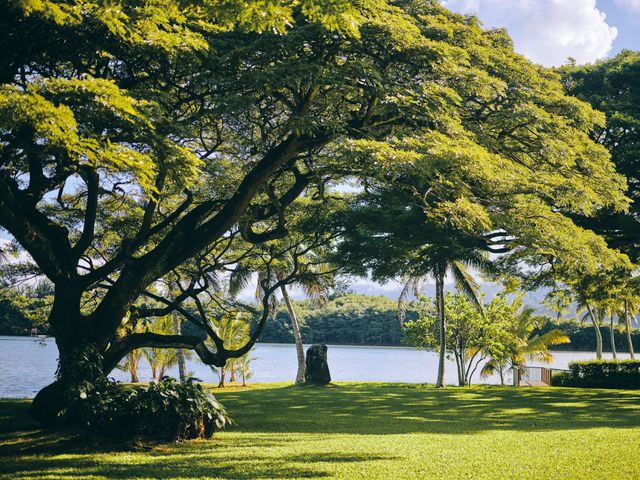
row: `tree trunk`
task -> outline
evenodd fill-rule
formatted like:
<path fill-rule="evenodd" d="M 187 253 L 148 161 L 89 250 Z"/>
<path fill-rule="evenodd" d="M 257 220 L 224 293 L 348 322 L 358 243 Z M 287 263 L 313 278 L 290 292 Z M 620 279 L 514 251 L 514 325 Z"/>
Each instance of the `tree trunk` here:
<path fill-rule="evenodd" d="M 57 424 L 59 419 L 59 414 L 66 406 L 64 395 L 64 389 L 61 383 L 56 380 L 39 391 L 34 398 L 29 409 L 29 415 L 42 426 L 51 426 Z"/>
<path fill-rule="evenodd" d="M 592 323 L 594 327 L 596 338 L 596 353 L 597 359 L 602 359 L 603 343 L 602 335 L 600 329 L 598 320 L 597 320 L 595 312 L 589 304 L 586 305 L 588 309 Z"/>
<path fill-rule="evenodd" d="M 459 385 L 463 385 L 463 378 L 464 378 L 461 359 L 456 349 L 454 349 L 454 356 L 456 364 L 456 371 Z"/>
<path fill-rule="evenodd" d="M 461 362 L 460 371 L 461 369 L 460 378 L 461 376 L 459 383 L 460 386 L 465 386 L 467 382 L 466 376 L 467 376 L 465 360 L 465 357 L 463 352 L 461 352 Z"/>
<path fill-rule="evenodd" d="M 445 368 L 446 346 L 446 326 L 445 319 L 444 296 L 444 276 L 445 270 L 442 266 L 438 264 L 435 269 L 436 297 L 436 307 L 438 320 L 440 329 L 439 348 L 439 355 L 438 370 L 436 384 L 436 388 L 441 388 L 445 386 Z"/>
<path fill-rule="evenodd" d="M 218 385 L 219 388 L 223 388 L 225 385 L 225 375 L 226 377 L 225 367 L 220 367 L 220 381 Z"/>
<path fill-rule="evenodd" d="M 61 420 L 60 414 L 68 405 L 70 400 L 77 397 L 79 388 L 84 384 L 92 383 L 106 374 L 99 354 L 104 351 L 105 343 L 97 342 L 95 338 L 90 338 L 87 324 L 80 312 L 80 293 L 67 285 L 65 289 L 56 286 L 55 300 L 47 320 L 52 328 L 59 354 L 58 367 L 55 381 L 39 391 L 33 400 L 29 409 L 30 416 L 43 426 L 47 426 L 59 424 Z"/>
<path fill-rule="evenodd" d="M 184 352 L 181 348 L 176 350 L 178 364 L 179 378 L 182 383 L 186 380 L 187 376 L 186 364 Z M 172 315 L 174 328 L 174 332 L 177 336 L 181 334 L 181 323 L 177 311 L 173 310 Z"/>
<path fill-rule="evenodd" d="M 291 320 L 292 329 L 294 334 L 294 339 L 296 348 L 298 365 L 295 383 L 300 384 L 304 383 L 306 363 L 305 362 L 305 355 L 298 317 L 285 285 L 282 285 L 280 289 Z"/>
<path fill-rule="evenodd" d="M 460 365 L 460 378 L 459 385 L 464 387 L 467 383 L 467 379 L 468 373 L 466 361 L 467 359 L 465 354 L 466 350 L 461 339 L 459 339 L 458 344 L 459 354 L 461 367 Z M 471 367 L 471 365 L 468 366 Z"/>
<path fill-rule="evenodd" d="M 612 355 L 614 360 L 618 359 L 617 358 L 617 355 L 615 343 L 614 328 L 614 317 L 613 313 L 611 313 L 610 318 L 610 339 Z"/>
<path fill-rule="evenodd" d="M 128 354 L 129 360 L 129 371 L 130 375 L 131 383 L 138 383 L 139 379 L 137 374 L 138 370 L 138 357 L 137 352 L 133 351 Z"/>
<path fill-rule="evenodd" d="M 503 386 L 504 386 L 504 374 L 502 366 L 498 369 L 500 380 L 500 385 Z"/>
<path fill-rule="evenodd" d="M 624 304 L 624 315 L 625 323 L 626 335 L 630 357 L 630 359 L 635 360 L 635 356 L 631 333 L 631 324 L 629 312 L 629 307 L 628 300 L 625 299 Z"/>
<path fill-rule="evenodd" d="M 235 382 L 236 380 L 236 371 L 235 366 L 233 361 L 231 361 L 231 362 L 229 370 L 230 376 L 229 381 L 231 382 Z"/>

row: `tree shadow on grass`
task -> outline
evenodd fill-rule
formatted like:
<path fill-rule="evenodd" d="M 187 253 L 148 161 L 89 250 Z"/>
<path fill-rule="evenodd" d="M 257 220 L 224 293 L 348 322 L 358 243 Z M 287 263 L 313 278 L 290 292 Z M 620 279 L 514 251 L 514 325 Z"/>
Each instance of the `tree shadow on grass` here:
<path fill-rule="evenodd" d="M 27 418 L 28 402 L 0 401 L 0 476 L 8 474 L 14 479 L 100 477 L 111 479 L 168 478 L 320 478 L 329 476 L 332 469 L 328 464 L 386 461 L 396 457 L 356 453 L 342 450 L 327 452 L 324 435 L 379 435 L 413 433 L 438 434 L 473 434 L 485 431 L 543 431 L 584 430 L 601 427 L 631 428 L 640 426 L 640 392 L 549 388 L 449 388 L 442 390 L 413 385 L 341 384 L 323 388 L 283 387 L 259 390 L 215 392 L 237 422 L 232 432 L 210 440 L 164 445 L 134 445 L 93 439 L 70 432 L 49 432 L 37 429 Z"/>
<path fill-rule="evenodd" d="M 13 469 L 14 475 L 18 478 L 38 478 L 50 475 L 62 477 L 80 472 L 82 476 L 115 479 L 153 478 L 158 479 L 189 478 L 230 478 L 234 479 L 271 478 L 321 478 L 331 476 L 328 472 L 314 464 L 331 463 L 343 463 L 384 460 L 392 457 L 347 454 L 284 456 L 279 456 L 257 459 L 255 455 L 247 456 L 226 451 L 228 455 L 225 459 L 215 453 L 198 455 L 188 454 L 180 455 L 179 450 L 171 454 L 157 454 L 139 463 L 125 463 L 117 460 L 97 462 L 88 456 L 74 458 L 34 459 L 27 462 L 16 462 Z"/>
<path fill-rule="evenodd" d="M 464 388 L 452 387 L 442 390 L 408 385 L 345 384 L 335 389 L 285 387 L 269 390 L 217 394 L 237 423 L 237 428 L 244 432 L 285 432 L 318 433 L 379 434 L 425 433 L 461 434 L 500 429 L 530 431 L 588 429 L 601 427 L 628 428 L 640 426 L 640 392 L 553 388 Z"/>
<path fill-rule="evenodd" d="M 304 464 L 292 464 L 292 460 L 286 456 L 263 458 L 256 458 L 256 454 L 250 456 L 227 451 L 226 459 L 211 449 L 211 454 L 196 455 L 190 454 L 181 454 L 178 447 L 169 454 L 153 452 L 136 462 L 129 463 L 116 457 L 109 459 L 96 459 L 90 455 L 47 458 L 38 457 L 18 459 L 8 462 L 6 472 L 13 472 L 13 478 L 23 479 L 49 477 L 61 479 L 79 477 L 117 479 L 153 478 L 158 479 L 189 478 L 231 478 L 235 479 L 254 478 L 320 478 L 330 476 L 326 471 L 313 465 L 313 460 L 307 459 Z M 371 459 L 351 455 L 345 458 L 337 457 L 327 459 L 331 462 L 357 462 Z"/>
<path fill-rule="evenodd" d="M 235 479 L 272 478 L 321 478 L 330 476 L 325 464 L 364 462 L 394 459 L 390 456 L 354 454 L 340 452 L 297 454 L 286 453 L 286 445 L 296 441 L 278 434 L 262 434 L 228 440 L 216 438 L 212 440 L 152 445 L 125 445 L 70 433 L 64 434 L 48 433 L 42 430 L 28 430 L 0 435 L 0 478 L 7 474 L 14 479 L 53 478 L 59 479 L 86 478 L 126 479 L 149 478 L 163 479 L 184 478 L 231 478 Z M 8 440 L 15 441 L 19 443 L 7 444 Z"/>
<path fill-rule="evenodd" d="M 329 476 L 325 464 L 364 462 L 394 459 L 390 456 L 357 454 L 340 452 L 291 454 L 287 452 L 286 444 L 295 443 L 296 439 L 272 433 L 235 437 L 231 441 L 227 438 L 164 444 L 121 442 L 91 437 L 71 430 L 61 431 L 50 431 L 39 429 L 27 416 L 27 402 L 0 401 L 0 479 L 5 475 L 15 479 L 52 478 L 60 479 L 83 478 L 131 479 L 144 478 L 170 479 L 177 478 L 231 478 L 235 479 L 264 478 L 321 478 Z"/>

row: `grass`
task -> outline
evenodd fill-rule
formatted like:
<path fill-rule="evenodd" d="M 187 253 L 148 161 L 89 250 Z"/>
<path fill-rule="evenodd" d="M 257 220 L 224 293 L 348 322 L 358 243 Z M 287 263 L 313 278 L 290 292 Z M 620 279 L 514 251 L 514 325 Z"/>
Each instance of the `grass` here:
<path fill-rule="evenodd" d="M 323 388 L 295 387 L 282 384 L 259 385 L 248 389 L 232 388 L 216 392 L 238 424 L 208 441 L 194 441 L 165 445 L 117 445 L 67 434 L 51 433 L 35 429 L 26 416 L 28 401 L 0 400 L 0 479 L 84 479 L 317 478 L 357 478 L 532 479 L 640 479 L 640 392 L 630 391 L 542 388 L 450 388 L 440 391 L 424 386 L 388 384 L 343 383 Z"/>

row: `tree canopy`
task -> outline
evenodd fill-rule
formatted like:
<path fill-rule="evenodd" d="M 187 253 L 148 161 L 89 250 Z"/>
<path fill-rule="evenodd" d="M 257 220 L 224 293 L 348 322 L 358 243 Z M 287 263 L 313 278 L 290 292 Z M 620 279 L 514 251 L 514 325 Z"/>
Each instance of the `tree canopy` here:
<path fill-rule="evenodd" d="M 560 69 L 564 83 L 569 93 L 587 102 L 606 115 L 606 125 L 601 125 L 593 131 L 592 137 L 608 149 L 618 172 L 626 177 L 627 181 L 626 195 L 632 200 L 628 212 L 617 212 L 606 209 L 594 218 L 581 218 L 581 223 L 605 236 L 612 247 L 620 249 L 635 261 L 639 259 L 640 229 L 638 221 L 640 194 L 640 181 L 638 177 L 640 156 L 640 86 L 638 80 L 640 73 L 640 52 L 627 51 L 620 52 L 616 57 L 585 66 L 567 66 Z"/>

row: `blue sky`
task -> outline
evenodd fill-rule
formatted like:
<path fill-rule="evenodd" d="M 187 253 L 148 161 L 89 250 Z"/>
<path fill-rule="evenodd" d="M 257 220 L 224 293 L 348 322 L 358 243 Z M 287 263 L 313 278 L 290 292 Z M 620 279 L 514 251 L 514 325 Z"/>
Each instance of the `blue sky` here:
<path fill-rule="evenodd" d="M 443 4 L 452 10 L 463 13 L 476 13 L 486 27 L 506 27 L 514 40 L 516 50 L 538 63 L 548 66 L 557 66 L 565 63 L 568 57 L 573 57 L 580 63 L 589 63 L 599 59 L 614 55 L 623 49 L 640 50 L 640 0 L 442 0 Z"/>
<path fill-rule="evenodd" d="M 603 0 L 596 3 L 607 15 L 607 22 L 617 27 L 618 35 L 614 42 L 610 55 L 619 53 L 622 49 L 640 50 L 640 0 L 624 2 L 611 0 Z M 625 2 L 628 6 L 624 6 Z"/>

